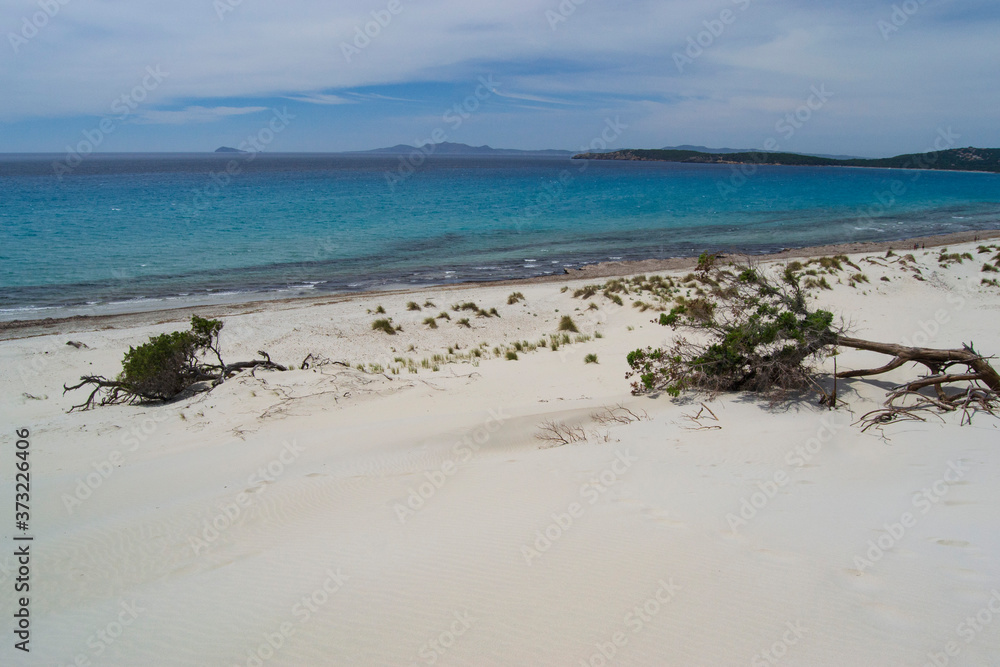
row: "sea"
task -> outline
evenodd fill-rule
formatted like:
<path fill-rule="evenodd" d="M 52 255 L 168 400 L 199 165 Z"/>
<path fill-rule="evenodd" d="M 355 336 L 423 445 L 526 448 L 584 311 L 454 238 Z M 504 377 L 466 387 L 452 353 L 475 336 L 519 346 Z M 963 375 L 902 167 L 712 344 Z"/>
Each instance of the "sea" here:
<path fill-rule="evenodd" d="M 759 253 L 821 244 L 899 239 L 952 232 L 1000 228 L 1000 174 L 854 168 L 709 165 L 646 162 L 573 160 L 567 157 L 219 153 L 215 154 L 95 154 L 68 159 L 60 154 L 0 155 L 0 320 L 147 310 L 185 305 L 519 278 L 559 273 L 597 262 L 697 255 L 705 251 Z"/>

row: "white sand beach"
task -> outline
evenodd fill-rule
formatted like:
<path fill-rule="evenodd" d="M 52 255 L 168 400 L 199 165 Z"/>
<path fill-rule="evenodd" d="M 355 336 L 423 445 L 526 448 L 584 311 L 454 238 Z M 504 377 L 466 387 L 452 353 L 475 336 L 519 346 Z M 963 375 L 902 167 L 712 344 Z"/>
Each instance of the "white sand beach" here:
<path fill-rule="evenodd" d="M 222 347 L 228 359 L 251 359 L 259 349 L 296 370 L 245 372 L 210 391 L 167 405 L 118 405 L 68 413 L 86 394 L 61 390 L 84 374 L 116 375 L 124 352 L 155 334 L 186 328 L 191 311 L 160 312 L 156 324 L 55 325 L 58 333 L 23 332 L 0 342 L 0 397 L 4 418 L 4 470 L 13 472 L 14 429 L 29 429 L 31 472 L 31 653 L 13 650 L 9 629 L 0 656 L 3 665 L 832 665 L 1000 665 L 1000 420 L 981 414 L 964 427 L 959 413 L 862 432 L 853 422 L 878 406 L 889 386 L 921 372 L 911 365 L 877 378 L 841 381 L 844 408 L 831 412 L 811 400 L 773 406 L 751 395 L 632 397 L 626 376 L 628 351 L 668 343 L 675 334 L 631 304 L 642 295 L 624 294 L 622 306 L 603 297 L 573 298 L 574 290 L 593 280 L 567 276 L 563 282 L 429 288 L 411 292 L 270 303 L 223 317 Z M 981 284 L 984 255 L 967 242 L 947 249 L 975 258 L 941 268 L 937 248 L 851 254 L 869 281 L 849 286 L 849 270 L 828 277 L 833 289 L 814 292 L 817 304 L 845 318 L 862 339 L 951 348 L 971 342 L 985 355 L 1000 354 L 1000 288 Z M 508 361 L 507 346 L 549 338 L 565 314 L 579 326 L 581 342 L 523 350 Z M 582 427 L 587 439 L 557 447 L 536 437 L 546 420 Z M 840 370 L 882 365 L 886 357 L 847 349 L 837 358 Z M 9 592 L 18 573 L 7 520 L 0 580 Z M 620 404 L 643 419 L 611 424 L 594 416 Z M 388 317 L 403 330 L 392 336 L 370 329 L 376 317 Z M 500 314 L 487 318 L 451 308 L 466 301 Z M 0 610 L 10 626 L 15 597 L 4 594 Z M 4 503 L 13 504 L 10 475 L 4 474 Z M 898 256 L 913 252 L 915 261 L 902 268 Z M 422 323 L 444 311 L 436 329 Z M 309 353 L 319 362 L 299 368 Z"/>

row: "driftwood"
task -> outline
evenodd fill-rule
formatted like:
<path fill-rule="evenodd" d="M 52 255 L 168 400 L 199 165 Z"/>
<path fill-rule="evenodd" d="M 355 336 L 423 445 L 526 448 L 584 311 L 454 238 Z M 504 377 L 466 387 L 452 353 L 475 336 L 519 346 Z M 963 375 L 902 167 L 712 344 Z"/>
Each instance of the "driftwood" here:
<path fill-rule="evenodd" d="M 892 356 L 892 360 L 880 367 L 835 373 L 835 378 L 868 377 L 885 373 L 912 362 L 925 366 L 932 373 L 898 386 L 891 390 L 882 408 L 868 413 L 859 420 L 865 425 L 863 430 L 897 420 L 924 420 L 918 413 L 922 411 L 947 412 L 962 410 L 962 424 L 970 423 L 974 412 L 980 411 L 995 415 L 1000 405 L 1000 376 L 985 357 L 975 351 L 971 343 L 960 349 L 919 348 L 864 340 L 841 335 L 837 337 L 837 344 L 845 347 L 876 352 Z M 920 390 L 933 387 L 934 395 L 928 395 Z M 950 372 L 953 367 L 962 367 L 965 372 Z"/>
<path fill-rule="evenodd" d="M 874 342 L 845 336 L 838 336 L 836 344 L 857 349 L 871 351 L 893 356 L 893 360 L 884 366 L 876 369 L 839 372 L 838 378 L 846 378 L 876 375 L 895 369 L 909 362 L 919 363 L 928 367 L 932 373 L 941 378 L 936 381 L 920 381 L 922 386 L 929 386 L 954 381 L 980 380 L 994 392 L 1000 392 L 1000 375 L 989 363 L 986 358 L 976 352 L 971 345 L 966 345 L 961 349 L 941 349 L 908 347 L 896 344 Z M 972 372 L 956 376 L 950 380 L 942 373 L 954 365 L 964 365 Z"/>

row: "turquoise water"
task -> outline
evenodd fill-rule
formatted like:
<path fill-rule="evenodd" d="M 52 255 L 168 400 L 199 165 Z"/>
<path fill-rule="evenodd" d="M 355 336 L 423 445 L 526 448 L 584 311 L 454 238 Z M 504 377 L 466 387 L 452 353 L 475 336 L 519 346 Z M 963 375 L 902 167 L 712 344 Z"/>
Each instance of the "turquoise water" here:
<path fill-rule="evenodd" d="M 430 158 L 400 182 L 391 183 L 387 173 L 400 177 L 400 157 L 290 155 L 242 156 L 191 155 L 91 156 L 59 179 L 52 169 L 53 156 L 0 156 L 0 308 L 6 318 L 52 315 L 48 309 L 85 304 L 134 303 L 166 297 L 277 291 L 340 291 L 542 275 L 596 261 L 689 255 L 708 250 L 763 252 L 782 248 L 848 241 L 895 239 L 929 234 L 1000 227 L 1000 174 L 830 168 L 762 167 L 743 181 L 730 166 L 627 162 L 587 162 L 558 158 Z"/>

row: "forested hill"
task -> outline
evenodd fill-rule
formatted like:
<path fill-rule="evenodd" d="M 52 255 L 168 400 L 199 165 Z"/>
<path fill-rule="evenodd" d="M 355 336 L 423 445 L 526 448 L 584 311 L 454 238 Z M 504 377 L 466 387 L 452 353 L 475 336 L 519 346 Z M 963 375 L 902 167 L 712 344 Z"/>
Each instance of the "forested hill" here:
<path fill-rule="evenodd" d="M 835 159 L 801 154 L 759 151 L 732 153 L 708 153 L 690 150 L 661 150 L 627 149 L 606 153 L 584 153 L 575 155 L 574 159 L 651 161 L 662 161 L 686 163 L 782 165 L 787 166 L 835 166 L 976 171 L 1000 173 L 1000 149 L 986 149 L 970 147 L 925 153 L 901 155 L 889 158 L 867 159 Z"/>

